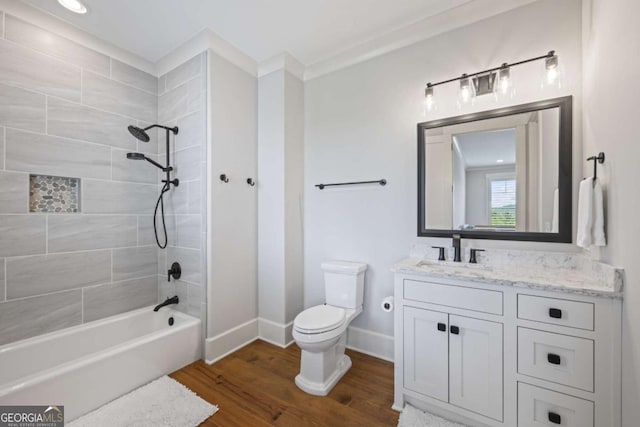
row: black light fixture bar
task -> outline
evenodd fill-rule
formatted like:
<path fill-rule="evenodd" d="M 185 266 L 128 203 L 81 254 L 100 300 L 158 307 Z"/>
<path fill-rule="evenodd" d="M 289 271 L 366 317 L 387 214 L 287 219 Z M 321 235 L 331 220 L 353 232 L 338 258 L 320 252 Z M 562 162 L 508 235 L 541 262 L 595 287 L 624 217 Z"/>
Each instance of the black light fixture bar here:
<path fill-rule="evenodd" d="M 461 80 L 465 78 L 471 78 L 482 75 L 494 72 L 504 68 L 516 66 L 544 59 L 553 57 L 555 55 L 555 51 L 553 50 L 547 53 L 547 54 L 509 64 L 510 63 L 503 63 L 502 65 L 481 71 L 475 73 L 469 74 L 462 74 L 461 76 L 442 81 L 435 83 L 427 83 L 427 87 L 431 88 L 437 86 L 448 83 Z"/>

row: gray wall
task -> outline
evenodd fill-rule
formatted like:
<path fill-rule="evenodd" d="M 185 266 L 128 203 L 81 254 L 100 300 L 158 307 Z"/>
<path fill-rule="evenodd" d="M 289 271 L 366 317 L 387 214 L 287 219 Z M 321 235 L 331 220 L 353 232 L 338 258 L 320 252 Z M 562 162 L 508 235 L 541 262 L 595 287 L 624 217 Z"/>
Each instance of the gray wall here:
<path fill-rule="evenodd" d="M 179 186 L 173 188 L 165 197 L 166 222 L 169 239 L 169 244 L 165 250 L 158 250 L 159 258 L 158 282 L 159 290 L 159 301 L 178 294 L 180 301 L 177 310 L 205 319 L 206 314 L 204 285 L 206 274 L 204 253 L 206 246 L 206 119 L 207 53 L 201 53 L 159 78 L 158 119 L 163 125 L 180 127 L 178 135 L 170 137 L 170 150 L 171 162 L 174 167 L 173 177 L 180 179 Z M 179 262 L 182 268 L 182 277 L 176 281 L 167 282 L 167 271 L 173 262 Z M 159 157 L 164 165 L 166 133 L 161 130 L 158 134 Z M 161 244 L 165 237 L 160 236 Z"/>
<path fill-rule="evenodd" d="M 154 158 L 159 150 L 154 140 L 151 144 L 139 143 L 127 133 L 127 125 L 156 122 L 158 113 L 157 78 L 97 52 L 6 14 L 0 47 L 0 345 L 157 303 L 158 295 L 157 279 L 158 257 L 152 230 L 152 212 L 158 190 L 156 169 L 144 162 L 127 161 L 126 151 L 144 151 Z M 81 213 L 73 214 L 28 213 L 29 173 L 81 178 Z"/>

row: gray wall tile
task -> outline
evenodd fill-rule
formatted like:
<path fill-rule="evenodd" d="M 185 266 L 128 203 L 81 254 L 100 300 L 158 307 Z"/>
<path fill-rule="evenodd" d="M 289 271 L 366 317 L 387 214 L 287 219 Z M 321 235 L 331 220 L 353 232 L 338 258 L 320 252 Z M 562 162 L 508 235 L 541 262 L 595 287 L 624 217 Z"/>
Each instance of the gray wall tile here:
<path fill-rule="evenodd" d="M 187 111 L 192 112 L 192 111 L 205 110 L 205 97 L 202 91 L 202 81 L 205 80 L 201 77 L 197 77 L 187 82 L 187 90 L 188 94 L 187 101 Z"/>
<path fill-rule="evenodd" d="M 5 278 L 4 274 L 5 270 L 5 259 L 1 258 L 0 259 L 0 302 L 4 301 L 5 293 Z"/>
<path fill-rule="evenodd" d="M 166 91 L 166 74 L 158 78 L 158 95 L 161 95 L 165 93 Z"/>
<path fill-rule="evenodd" d="M 5 302 L 0 304 L 0 345 L 69 327 L 80 324 L 82 319 L 81 298 L 81 289 L 59 293 Z"/>
<path fill-rule="evenodd" d="M 147 247 L 140 247 L 117 249 L 113 249 L 113 281 L 120 281 L 151 276 L 156 275 L 158 270 L 158 255 L 156 246 L 149 246 Z"/>
<path fill-rule="evenodd" d="M 111 279 L 110 265 L 111 261 L 111 254 L 109 250 L 97 251 L 11 258 L 7 259 L 7 275 L 6 279 L 8 300 L 62 291 L 93 285 L 109 283 Z"/>
<path fill-rule="evenodd" d="M 80 68 L 76 67 L 42 54 L 24 48 L 7 41 L 0 40 L 0 79 L 1 83 L 17 86 L 74 101 L 80 101 L 81 76 Z"/>
<path fill-rule="evenodd" d="M 182 273 L 181 280 L 187 282 L 195 284 L 202 284 L 200 250 L 181 248 L 171 246 L 167 248 L 167 264 L 170 264 L 174 262 L 179 262 L 182 268 Z"/>
<path fill-rule="evenodd" d="M 201 232 L 201 215 L 176 215 L 177 229 L 177 241 L 175 246 L 186 248 L 198 249 L 200 248 Z"/>
<path fill-rule="evenodd" d="M 5 38 L 21 44 L 27 47 L 47 54 L 68 62 L 99 73 L 108 76 L 109 74 L 109 57 L 79 44 L 10 15 L 6 15 L 5 22 Z"/>
<path fill-rule="evenodd" d="M 45 95 L 40 94 L 19 88 L 0 84 L 0 125 L 1 125 L 38 132 L 45 132 Z"/>
<path fill-rule="evenodd" d="M 202 151 L 201 147 L 195 146 L 183 150 L 177 151 L 173 157 L 174 158 L 175 174 L 182 181 L 200 180 L 202 157 Z"/>
<path fill-rule="evenodd" d="M 155 245 L 156 243 L 153 228 L 153 216 L 138 216 L 138 246 Z"/>
<path fill-rule="evenodd" d="M 135 161 L 127 159 L 126 155 L 129 150 L 112 149 L 111 153 L 112 173 L 112 179 L 118 181 L 123 181 L 155 184 L 159 182 L 158 177 L 158 169 L 151 164 L 145 161 Z M 157 161 L 157 155 L 147 154 L 148 157 Z"/>
<path fill-rule="evenodd" d="M 188 284 L 188 313 L 199 317 L 201 313 L 200 312 L 201 306 L 204 301 L 204 296 L 203 287 L 199 285 Z"/>
<path fill-rule="evenodd" d="M 131 214 L 141 214 L 152 215 L 159 191 L 157 185 L 119 182 L 97 181 L 87 179 L 83 181 L 83 212 L 88 213 Z"/>
<path fill-rule="evenodd" d="M 0 257 L 29 255 L 45 253 L 46 244 L 45 239 L 46 234 L 45 225 L 46 220 L 45 215 L 0 215 Z"/>
<path fill-rule="evenodd" d="M 134 246 L 137 244 L 137 218 L 132 216 L 60 214 L 48 216 L 48 249 L 49 253 Z"/>
<path fill-rule="evenodd" d="M 170 90 L 175 88 L 201 74 L 201 53 L 166 74 L 166 90 Z"/>
<path fill-rule="evenodd" d="M 188 111 L 188 96 L 187 85 L 184 84 L 161 95 L 158 99 L 158 121 L 164 123 L 185 115 Z"/>
<path fill-rule="evenodd" d="M 114 59 L 111 59 L 112 63 L 111 78 L 125 84 L 156 94 L 158 93 L 158 79 L 152 75 L 129 65 Z"/>
<path fill-rule="evenodd" d="M 156 304 L 158 292 L 157 283 L 157 276 L 152 276 L 147 278 L 118 282 L 112 284 L 93 287 L 83 289 L 84 295 L 84 322 L 91 321 L 143 307 Z"/>
<path fill-rule="evenodd" d="M 157 96 L 153 95 L 149 93 L 123 84 L 90 72 L 85 71 L 83 74 L 83 103 L 106 111 L 115 112 L 144 121 L 155 122 L 157 117 Z"/>
<path fill-rule="evenodd" d="M 193 146 L 203 146 L 206 139 L 206 120 L 204 112 L 200 111 L 197 111 L 182 118 L 177 121 L 177 126 L 179 126 L 179 132 L 175 139 L 175 145 L 179 150 Z"/>
<path fill-rule="evenodd" d="M 4 150 L 5 145 L 4 138 L 4 128 L 0 126 L 0 169 L 4 169 L 5 162 L 4 158 L 4 154 L 5 148 Z"/>
<path fill-rule="evenodd" d="M 29 199 L 29 175 L 22 173 L 0 172 L 0 213 L 28 213 Z"/>
<path fill-rule="evenodd" d="M 128 132 L 127 127 L 132 124 L 132 120 L 121 116 L 63 100 L 50 97 L 47 102 L 47 130 L 48 134 L 118 147 L 132 151 L 136 151 L 136 141 Z"/>
<path fill-rule="evenodd" d="M 197 214 L 201 213 L 202 207 L 201 185 L 201 181 L 192 181 L 188 183 L 188 213 L 193 214 Z"/>
<path fill-rule="evenodd" d="M 11 129 L 6 129 L 6 139 L 5 166 L 6 170 L 11 170 L 70 177 L 109 178 L 111 173 L 110 166 L 110 147 L 74 141 L 67 139 L 32 133 Z"/>

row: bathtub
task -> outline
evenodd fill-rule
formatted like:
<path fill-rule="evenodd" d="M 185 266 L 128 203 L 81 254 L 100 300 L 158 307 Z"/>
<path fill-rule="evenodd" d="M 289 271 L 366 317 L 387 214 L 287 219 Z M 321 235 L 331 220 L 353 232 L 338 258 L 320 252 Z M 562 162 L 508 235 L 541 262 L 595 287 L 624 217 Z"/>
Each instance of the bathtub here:
<path fill-rule="evenodd" d="M 152 306 L 74 327 L 9 344 L 0 347 L 0 405 L 64 405 L 66 422 L 72 420 L 163 375 L 167 374 L 201 358 L 201 320 L 165 307 L 155 313 Z M 169 326 L 170 318 L 174 319 L 173 325 Z"/>

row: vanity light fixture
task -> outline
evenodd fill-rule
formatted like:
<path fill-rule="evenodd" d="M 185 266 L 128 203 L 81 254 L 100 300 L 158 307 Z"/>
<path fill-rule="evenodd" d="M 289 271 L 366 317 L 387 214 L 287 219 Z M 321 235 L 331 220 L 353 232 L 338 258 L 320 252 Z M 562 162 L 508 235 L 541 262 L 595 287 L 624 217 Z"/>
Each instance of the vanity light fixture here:
<path fill-rule="evenodd" d="M 517 66 L 528 63 L 541 60 L 545 60 L 545 76 L 543 80 L 542 86 L 559 85 L 561 72 L 559 65 L 558 56 L 553 50 L 544 55 L 520 61 L 510 64 L 506 62 L 499 66 L 471 74 L 462 74 L 461 76 L 434 83 L 428 82 L 425 91 L 425 106 L 426 111 L 433 111 L 436 104 L 435 93 L 434 87 L 459 80 L 460 87 L 458 97 L 458 108 L 473 102 L 475 97 L 491 93 L 495 96 L 507 96 L 512 97 L 514 93 L 512 74 L 512 69 Z"/>
<path fill-rule="evenodd" d="M 58 3 L 70 11 L 79 14 L 83 14 L 87 13 L 87 9 L 86 7 L 81 1 L 77 0 L 58 0 Z"/>

